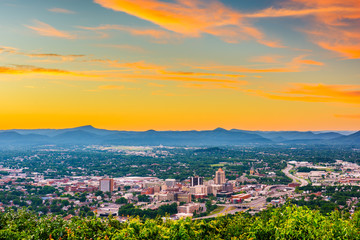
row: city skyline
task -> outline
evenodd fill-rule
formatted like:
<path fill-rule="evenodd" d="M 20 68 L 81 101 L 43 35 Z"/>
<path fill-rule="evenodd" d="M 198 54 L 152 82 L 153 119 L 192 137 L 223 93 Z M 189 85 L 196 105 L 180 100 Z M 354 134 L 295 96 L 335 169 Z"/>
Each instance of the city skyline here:
<path fill-rule="evenodd" d="M 0 4 L 2 37 L 0 43 L 0 75 L 1 79 L 0 98 L 2 105 L 0 117 L 0 129 L 66 128 L 90 124 L 99 128 L 119 130 L 196 130 L 214 129 L 218 127 L 253 130 L 357 130 L 360 123 L 360 86 L 359 82 L 360 32 L 358 28 L 360 5 L 358 1 L 315 0 L 311 2 L 303 0 L 282 1 L 278 0 L 252 2 L 227 0 L 194 1 L 182 0 L 169 1 L 151 0 L 129 1 L 125 0 L 61 1 L 48 1 L 2 0 Z"/>

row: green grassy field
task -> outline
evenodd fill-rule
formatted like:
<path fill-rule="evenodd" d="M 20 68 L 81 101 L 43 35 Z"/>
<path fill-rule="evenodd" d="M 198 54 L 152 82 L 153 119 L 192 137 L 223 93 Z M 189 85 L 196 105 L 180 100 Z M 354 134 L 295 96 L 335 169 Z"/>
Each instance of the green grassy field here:
<path fill-rule="evenodd" d="M 217 208 L 208 214 L 208 216 L 216 214 L 222 211 L 225 207 L 223 206 L 218 206 Z"/>

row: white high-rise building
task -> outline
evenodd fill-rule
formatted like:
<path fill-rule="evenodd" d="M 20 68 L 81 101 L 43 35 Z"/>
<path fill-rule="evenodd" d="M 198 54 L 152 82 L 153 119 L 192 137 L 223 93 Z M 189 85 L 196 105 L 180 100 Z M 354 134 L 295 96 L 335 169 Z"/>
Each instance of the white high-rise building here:
<path fill-rule="evenodd" d="M 112 192 L 114 189 L 114 180 L 112 179 L 100 179 L 99 182 L 99 190 L 103 192 Z"/>

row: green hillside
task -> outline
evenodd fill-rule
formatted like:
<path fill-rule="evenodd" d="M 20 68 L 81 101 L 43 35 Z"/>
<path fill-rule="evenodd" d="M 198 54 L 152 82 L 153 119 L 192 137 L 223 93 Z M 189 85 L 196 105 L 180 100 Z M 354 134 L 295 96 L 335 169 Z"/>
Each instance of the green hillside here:
<path fill-rule="evenodd" d="M 0 215 L 0 239 L 118 239 L 169 239 L 173 240 L 180 239 L 294 239 L 360 239 L 360 213 L 356 212 L 353 216 L 343 215 L 337 210 L 326 216 L 317 211 L 310 210 L 304 207 L 288 206 L 266 211 L 256 216 L 252 216 L 246 213 L 209 220 L 193 221 L 189 219 L 165 222 L 161 219 L 141 221 L 135 218 L 123 224 L 114 219 L 102 219 L 94 217 L 84 218 L 75 217 L 68 221 L 54 216 L 38 217 L 34 214 L 25 210 L 7 212 Z"/>

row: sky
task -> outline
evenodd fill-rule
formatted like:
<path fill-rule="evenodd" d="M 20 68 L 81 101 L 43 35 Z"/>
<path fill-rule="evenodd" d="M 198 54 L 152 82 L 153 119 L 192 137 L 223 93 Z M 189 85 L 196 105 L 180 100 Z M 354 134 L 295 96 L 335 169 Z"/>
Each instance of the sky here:
<path fill-rule="evenodd" d="M 0 129 L 66 128 L 84 125 L 92 125 L 99 128 L 122 130 L 201 130 L 218 128 L 256 130 L 360 130 L 360 0 L 354 0 L 135 0 L 0 0 Z"/>

